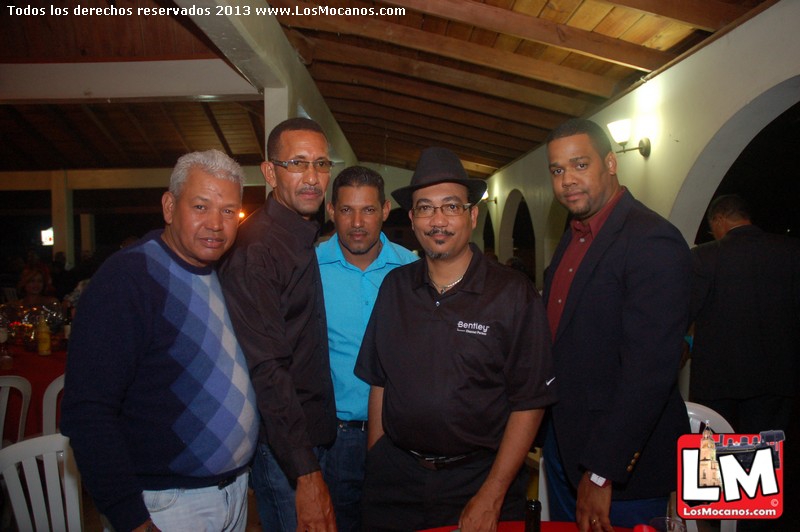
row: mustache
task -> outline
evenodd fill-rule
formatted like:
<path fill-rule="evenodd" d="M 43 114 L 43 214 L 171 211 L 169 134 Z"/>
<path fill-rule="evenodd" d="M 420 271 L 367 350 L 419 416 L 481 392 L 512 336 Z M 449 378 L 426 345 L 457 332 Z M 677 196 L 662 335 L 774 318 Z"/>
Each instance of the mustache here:
<path fill-rule="evenodd" d="M 322 190 L 318 187 L 309 185 L 303 187 L 299 190 L 297 192 L 298 195 L 302 194 L 313 193 L 317 195 L 318 195 L 322 194 Z"/>
<path fill-rule="evenodd" d="M 445 229 L 437 227 L 436 227 L 425 233 L 424 232 L 425 236 L 433 236 L 437 235 L 452 236 L 455 234 L 451 232 L 450 232 Z"/>

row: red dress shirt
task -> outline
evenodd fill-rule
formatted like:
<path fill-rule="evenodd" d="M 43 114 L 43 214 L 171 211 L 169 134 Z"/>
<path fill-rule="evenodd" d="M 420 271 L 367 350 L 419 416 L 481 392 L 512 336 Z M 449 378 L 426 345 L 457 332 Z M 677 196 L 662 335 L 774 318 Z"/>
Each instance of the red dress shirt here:
<path fill-rule="evenodd" d="M 593 240 L 593 236 L 598 234 L 603 225 L 621 198 L 625 187 L 621 187 L 618 191 L 602 209 L 589 219 L 588 223 L 575 219 L 570 222 L 572 237 L 554 274 L 547 304 L 547 315 L 552 338 L 555 338 L 563 311 L 574 276 L 578 269 Z"/>

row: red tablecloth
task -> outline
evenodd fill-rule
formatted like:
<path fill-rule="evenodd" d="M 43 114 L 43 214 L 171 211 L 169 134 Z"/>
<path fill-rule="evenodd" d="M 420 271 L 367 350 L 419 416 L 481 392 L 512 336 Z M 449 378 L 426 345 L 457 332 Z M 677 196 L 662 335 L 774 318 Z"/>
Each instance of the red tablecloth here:
<path fill-rule="evenodd" d="M 578 529 L 576 524 L 571 522 L 561 522 L 543 521 L 541 524 L 541 532 L 577 532 Z M 501 522 L 498 526 L 498 532 L 524 532 L 524 522 L 521 521 L 517 522 Z M 455 526 L 449 526 L 430 529 L 420 532 L 451 532 L 457 529 Z M 615 532 L 630 532 L 632 529 L 624 528 L 619 528 L 615 527 Z"/>
<path fill-rule="evenodd" d="M 0 369 L 0 375 L 19 375 L 31 382 L 32 394 L 26 423 L 25 436 L 42 434 L 42 415 L 43 395 L 48 385 L 56 378 L 65 372 L 66 356 L 66 351 L 54 351 L 48 356 L 40 356 L 35 352 L 31 352 L 18 345 L 7 345 L 13 359 L 13 366 L 9 369 Z M 6 415 L 3 439 L 16 442 L 21 404 L 21 396 L 18 391 L 12 390 Z"/>

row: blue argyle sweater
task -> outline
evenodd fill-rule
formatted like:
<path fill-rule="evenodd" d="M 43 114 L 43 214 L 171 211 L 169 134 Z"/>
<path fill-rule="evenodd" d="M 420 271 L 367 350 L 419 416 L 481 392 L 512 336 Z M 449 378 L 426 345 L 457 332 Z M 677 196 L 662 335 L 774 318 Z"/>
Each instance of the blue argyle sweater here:
<path fill-rule="evenodd" d="M 213 485 L 248 468 L 257 441 L 258 421 L 255 398 L 243 355 L 232 328 L 216 273 L 210 268 L 197 268 L 184 262 L 165 245 L 158 230 L 136 244 L 111 256 L 93 277 L 79 300 L 69 347 L 61 423 L 61 432 L 70 437 L 83 481 L 98 506 L 117 530 L 129 530 L 149 518 L 141 496 L 142 489 L 192 488 Z"/>

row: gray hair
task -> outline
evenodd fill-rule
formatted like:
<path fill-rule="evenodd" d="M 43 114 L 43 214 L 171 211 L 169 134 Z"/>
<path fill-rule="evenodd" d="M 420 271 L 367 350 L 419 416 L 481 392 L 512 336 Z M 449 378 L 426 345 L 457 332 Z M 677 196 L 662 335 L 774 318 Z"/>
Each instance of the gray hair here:
<path fill-rule="evenodd" d="M 223 152 L 214 149 L 201 152 L 197 151 L 186 154 L 179 158 L 171 174 L 169 190 L 175 197 L 179 196 L 190 171 L 194 168 L 198 168 L 207 173 L 217 178 L 233 182 L 239 185 L 241 198 L 245 179 L 244 173 L 240 165 Z"/>

